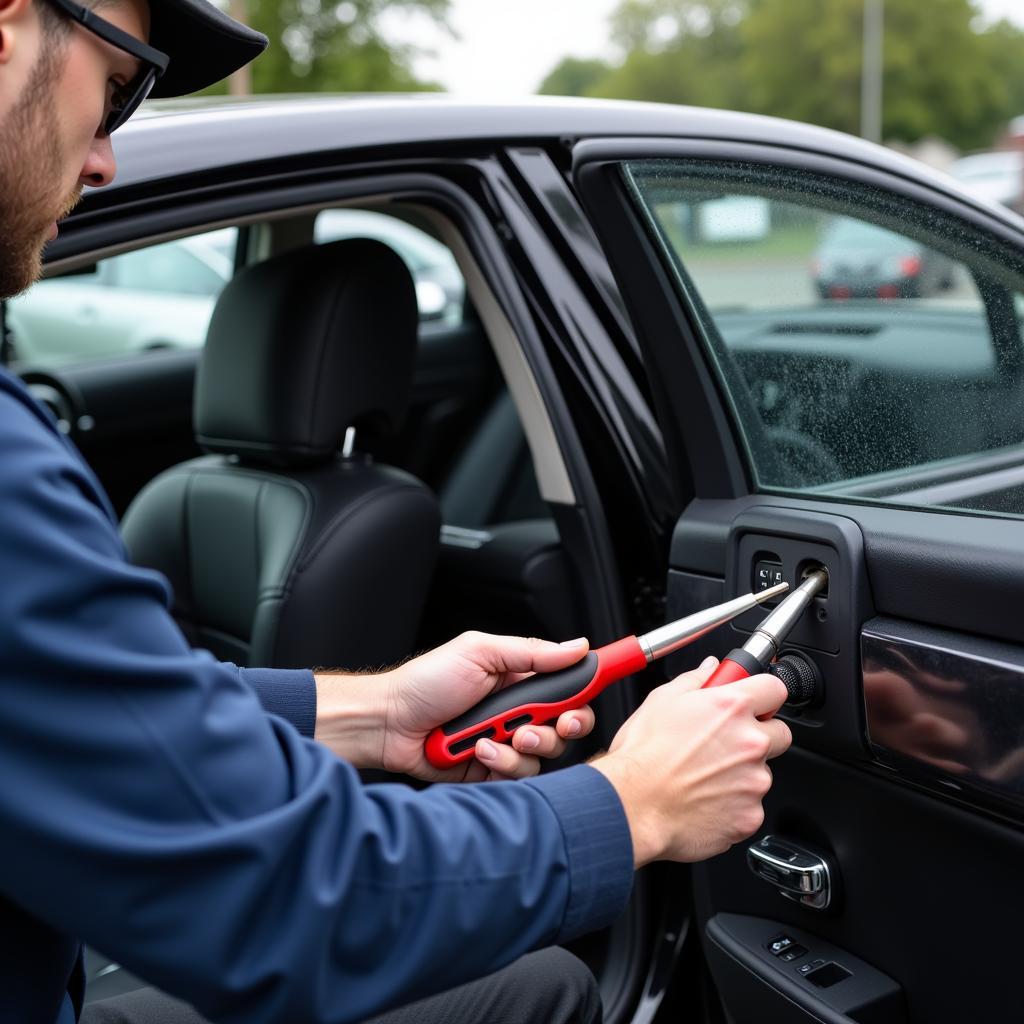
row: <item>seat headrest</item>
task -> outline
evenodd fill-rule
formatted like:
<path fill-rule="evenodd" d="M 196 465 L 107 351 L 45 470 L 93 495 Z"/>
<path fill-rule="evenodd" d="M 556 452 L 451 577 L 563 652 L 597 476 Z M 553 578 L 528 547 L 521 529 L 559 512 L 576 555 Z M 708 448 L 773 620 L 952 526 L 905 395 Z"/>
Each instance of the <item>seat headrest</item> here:
<path fill-rule="evenodd" d="M 402 259 L 384 243 L 369 239 L 350 239 L 293 250 L 240 271 L 225 288 L 216 304 L 197 372 L 193 421 L 198 444 L 208 452 L 235 453 L 247 461 L 289 466 L 329 460 L 340 448 L 349 425 L 380 432 L 395 431 L 404 416 L 411 388 L 417 340 L 418 316 L 414 283 Z"/>

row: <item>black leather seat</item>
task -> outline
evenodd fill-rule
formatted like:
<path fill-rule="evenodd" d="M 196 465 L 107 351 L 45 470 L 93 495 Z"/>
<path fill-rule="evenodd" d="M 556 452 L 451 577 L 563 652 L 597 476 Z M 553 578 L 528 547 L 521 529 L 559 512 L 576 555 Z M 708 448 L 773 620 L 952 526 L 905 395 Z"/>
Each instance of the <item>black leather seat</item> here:
<path fill-rule="evenodd" d="M 354 669 L 387 665 L 411 653 L 437 554 L 440 519 L 434 495 L 411 475 L 356 454 L 343 459 L 339 453 L 350 425 L 359 437 L 395 429 L 404 415 L 412 383 L 418 320 L 414 285 L 403 262 L 390 248 L 376 241 L 356 238 L 290 252 L 240 272 L 223 291 L 213 315 L 195 383 L 194 424 L 199 445 L 211 454 L 176 466 L 145 486 L 125 515 L 121 529 L 132 560 L 166 574 L 175 590 L 174 614 L 193 645 L 240 664 L 284 667 L 331 666 Z"/>

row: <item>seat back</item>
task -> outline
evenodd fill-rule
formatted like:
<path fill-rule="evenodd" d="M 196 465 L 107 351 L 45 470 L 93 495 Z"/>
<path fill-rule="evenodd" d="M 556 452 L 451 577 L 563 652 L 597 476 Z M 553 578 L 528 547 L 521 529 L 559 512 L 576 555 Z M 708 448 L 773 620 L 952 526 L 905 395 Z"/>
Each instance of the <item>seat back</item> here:
<path fill-rule="evenodd" d="M 192 643 L 245 666 L 372 668 L 392 663 L 411 653 L 437 553 L 440 516 L 433 494 L 416 478 L 356 453 L 339 454 L 349 426 L 358 436 L 395 430 L 404 414 L 411 386 L 417 328 L 415 292 L 405 265 L 386 245 L 359 238 L 302 249 L 242 271 L 223 292 L 213 316 L 197 376 L 194 415 L 197 439 L 210 454 L 169 469 L 142 489 L 123 519 L 122 532 L 132 560 L 166 574 L 176 595 L 173 612 Z"/>

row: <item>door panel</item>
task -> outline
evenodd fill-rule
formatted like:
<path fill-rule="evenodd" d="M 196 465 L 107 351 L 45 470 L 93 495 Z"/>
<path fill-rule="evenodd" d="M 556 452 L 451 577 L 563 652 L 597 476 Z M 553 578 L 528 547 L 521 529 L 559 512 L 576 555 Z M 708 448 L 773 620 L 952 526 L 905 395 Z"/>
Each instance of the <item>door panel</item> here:
<path fill-rule="evenodd" d="M 828 155 L 716 142 L 629 141 L 578 148 L 574 177 L 614 267 L 638 331 L 670 450 L 691 469 L 696 494 L 677 524 L 668 561 L 668 615 L 676 618 L 751 589 L 758 562 L 776 563 L 791 586 L 811 560 L 829 568 L 829 593 L 816 599 L 785 644 L 816 664 L 825 683 L 818 706 L 781 711 L 794 733 L 794 749 L 772 764 L 774 781 L 758 836 L 692 871 L 697 930 L 724 1015 L 730 1021 L 954 1022 L 1021 1019 L 1016 932 L 1024 903 L 1018 868 L 1024 851 L 1024 641 L 1019 612 L 1024 586 L 1024 518 L 978 514 L 981 509 L 1022 512 L 1016 478 L 1023 460 L 1017 437 L 1022 386 L 1019 302 L 1024 234 L 921 184 L 867 166 L 840 168 Z M 794 217 L 800 188 L 787 192 L 789 208 L 749 205 L 750 198 L 771 199 L 773 174 L 832 176 L 809 205 L 850 222 L 877 224 L 955 263 L 953 282 L 940 262 L 919 301 L 884 281 L 858 306 L 849 296 L 816 292 L 813 265 L 780 276 L 780 243 L 766 237 L 775 216 Z M 771 835 L 821 855 L 830 877 L 832 900 L 821 910 L 783 894 L 797 868 L 781 862 L 768 881 L 748 866 L 748 847 Z M 667 665 L 676 672 L 741 644 L 760 618 L 755 611 L 701 640 Z M 661 185 L 682 180 L 702 209 L 669 225 Z M 629 180 L 622 163 L 652 157 L 690 162 L 651 174 L 645 190 Z M 716 260 L 733 274 L 735 287 L 715 290 Z M 746 292 L 734 275 L 745 258 Z M 868 277 L 866 262 L 843 272 Z M 729 193 L 729 174 L 746 185 Z M 782 936 L 789 954 L 770 948 Z"/>
<path fill-rule="evenodd" d="M 1024 687 L 1019 672 L 1024 646 L 984 640 L 960 629 L 938 630 L 876 613 L 921 608 L 931 600 L 929 579 L 942 578 L 960 592 L 947 608 L 947 619 L 974 622 L 975 596 L 991 599 L 992 567 L 952 541 L 963 517 L 926 515 L 947 522 L 947 544 L 936 543 L 925 561 L 909 547 L 871 544 L 873 519 L 890 516 L 889 539 L 927 514 L 901 511 L 829 506 L 780 498 L 753 498 L 732 502 L 695 502 L 677 526 L 669 581 L 669 615 L 684 615 L 748 588 L 750 537 L 780 553 L 786 579 L 794 582 L 795 558 L 835 546 L 828 597 L 817 604 L 843 623 L 837 652 L 815 632 L 825 625 L 816 619 L 791 635 L 787 649 L 797 649 L 818 664 L 826 684 L 821 707 L 781 713 L 794 730 L 794 749 L 773 764 L 774 780 L 761 835 L 777 835 L 829 851 L 837 874 L 839 899 L 822 914 L 793 903 L 748 870 L 745 843 L 694 871 L 695 903 L 704 941 L 726 1010 L 738 1021 L 753 1019 L 752 1003 L 730 1001 L 743 987 L 727 980 L 736 971 L 715 950 L 723 912 L 765 919 L 771 936 L 797 928 L 839 947 L 835 962 L 862 960 L 898 982 L 912 1022 L 1013 1019 L 1021 1004 L 1013 967 L 1019 946 L 1014 938 L 1024 901 L 1018 866 L 1024 853 Z M 733 636 L 711 635 L 677 659 L 677 671 L 709 653 L 719 656 L 748 636 L 750 624 L 741 620 L 728 627 Z M 757 984 L 785 992 L 776 971 L 811 998 L 796 970 L 817 958 L 813 946 L 809 955 L 757 971 Z M 905 693 L 887 694 L 878 637 L 891 657 L 900 643 L 912 647 L 917 659 L 900 661 Z M 844 543 L 837 522 L 866 539 L 852 586 L 843 559 L 858 548 Z M 787 997 L 779 1014 L 756 1019 L 804 1021 Z M 873 584 L 896 575 L 903 580 L 899 590 Z M 1003 569 L 1014 574 L 1018 594 L 1024 589 L 1024 570 Z M 1024 542 L 1024 523 L 1000 523 L 1013 528 Z M 832 602 L 841 595 L 846 585 L 847 607 Z M 748 958 L 757 969 L 763 947 Z M 905 1019 L 856 1015 L 849 1019 Z M 715 561 L 723 575 L 707 573 Z"/>

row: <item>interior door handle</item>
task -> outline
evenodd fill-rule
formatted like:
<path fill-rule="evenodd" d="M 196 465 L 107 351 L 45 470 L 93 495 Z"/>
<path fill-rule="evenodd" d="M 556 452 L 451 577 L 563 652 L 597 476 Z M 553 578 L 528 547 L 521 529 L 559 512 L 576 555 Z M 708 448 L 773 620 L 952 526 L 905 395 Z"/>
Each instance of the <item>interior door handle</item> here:
<path fill-rule="evenodd" d="M 782 895 L 812 909 L 826 910 L 832 902 L 835 873 L 826 858 L 813 848 L 777 836 L 769 835 L 747 848 L 747 862 L 752 872 L 758 877 L 775 886 Z"/>

